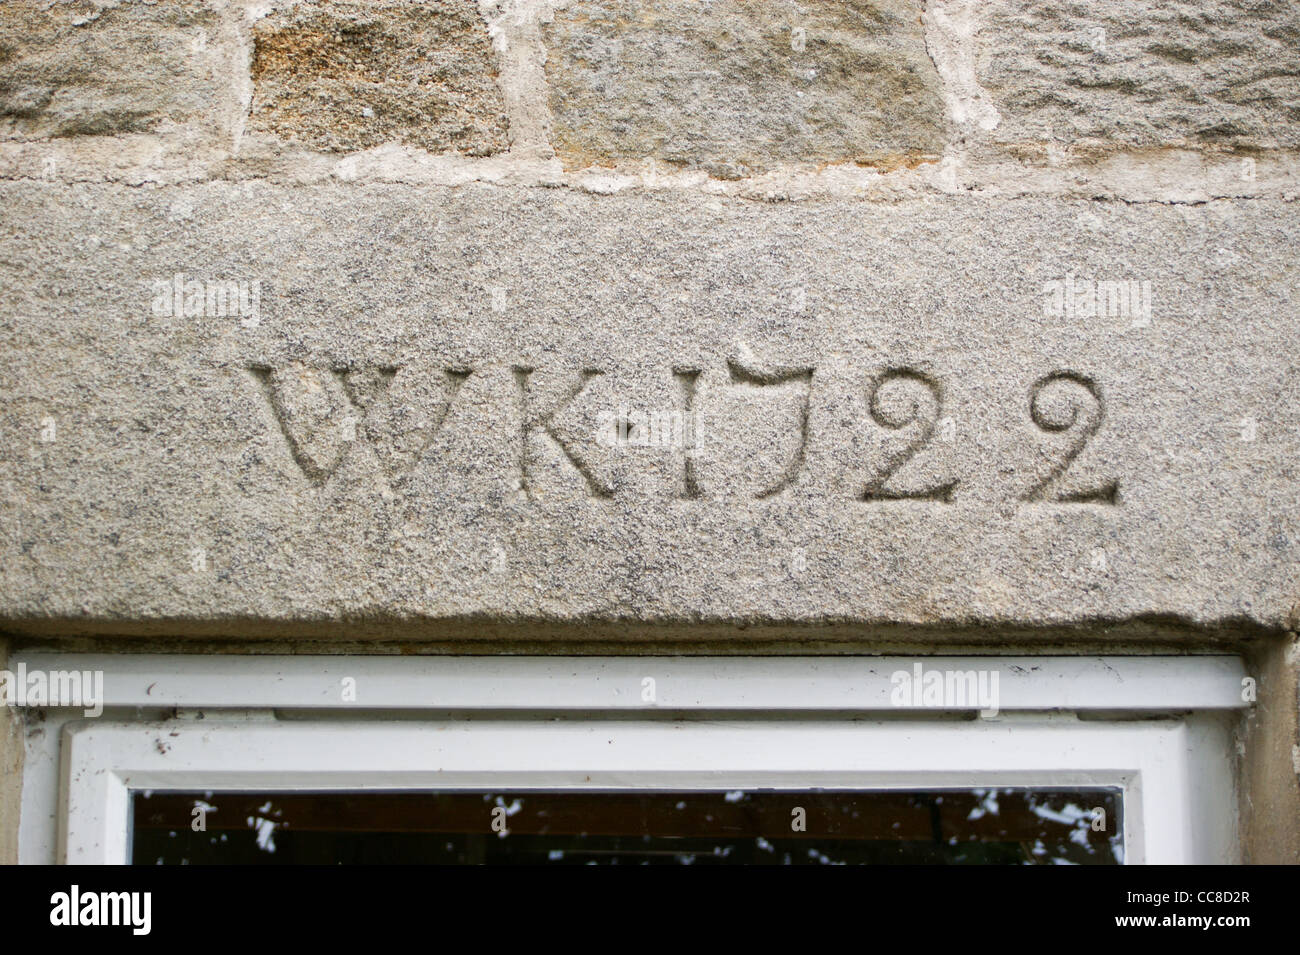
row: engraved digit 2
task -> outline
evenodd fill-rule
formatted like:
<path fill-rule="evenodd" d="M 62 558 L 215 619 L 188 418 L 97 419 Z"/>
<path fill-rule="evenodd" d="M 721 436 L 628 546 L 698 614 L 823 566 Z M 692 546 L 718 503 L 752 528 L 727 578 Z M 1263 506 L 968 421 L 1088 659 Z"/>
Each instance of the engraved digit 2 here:
<path fill-rule="evenodd" d="M 918 500 L 950 502 L 952 493 L 958 482 L 954 481 L 926 490 L 914 492 L 893 492 L 884 488 L 890 479 L 929 441 L 942 414 L 942 391 L 937 381 L 911 368 L 889 369 L 874 382 L 869 402 L 871 418 L 882 427 L 896 431 L 921 423 L 917 435 L 901 450 L 890 456 L 885 467 L 867 487 L 861 498 L 865 501 Z"/>
<path fill-rule="evenodd" d="M 1030 390 L 1029 412 L 1032 420 L 1042 430 L 1051 433 L 1074 432 L 1074 438 L 1064 458 L 1057 464 L 1022 497 L 1024 501 L 1038 502 L 1048 500 L 1047 491 L 1067 470 L 1100 427 L 1104 416 L 1104 406 L 1099 388 L 1090 377 L 1071 371 L 1063 371 L 1047 375 L 1037 381 Z M 1068 494 L 1050 499 L 1054 503 L 1078 503 L 1117 504 L 1118 482 L 1112 481 L 1095 490 Z"/>

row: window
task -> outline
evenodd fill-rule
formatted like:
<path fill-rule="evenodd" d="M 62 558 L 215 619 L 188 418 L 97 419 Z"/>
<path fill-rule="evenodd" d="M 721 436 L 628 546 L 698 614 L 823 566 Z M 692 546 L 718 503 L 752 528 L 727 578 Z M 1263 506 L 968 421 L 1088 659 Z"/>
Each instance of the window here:
<path fill-rule="evenodd" d="M 1051 791 L 1016 789 L 943 790 L 928 792 L 790 789 L 645 791 L 616 789 L 407 792 L 170 793 L 134 792 L 129 855 L 134 864 L 333 864 L 338 863 L 439 864 L 918 864 L 1011 863 L 1120 864 L 1122 856 L 1121 790 L 1094 788 Z"/>
<path fill-rule="evenodd" d="M 696 863 L 731 862 L 1231 862 L 1237 859 L 1232 737 L 1241 702 L 1242 663 L 1233 657 L 1023 658 L 737 658 L 263 657 L 28 654 L 21 661 L 28 671 L 103 671 L 103 716 L 50 708 L 42 731 L 29 735 L 20 853 L 29 862 L 375 861 Z M 933 699 L 901 692 L 907 674 L 997 674 L 997 699 Z"/>

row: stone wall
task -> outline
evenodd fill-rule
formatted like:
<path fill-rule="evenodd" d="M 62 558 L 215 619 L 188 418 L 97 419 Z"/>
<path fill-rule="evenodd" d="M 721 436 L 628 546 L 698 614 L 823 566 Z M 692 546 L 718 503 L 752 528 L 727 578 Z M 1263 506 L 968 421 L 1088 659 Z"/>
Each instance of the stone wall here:
<path fill-rule="evenodd" d="M 1083 3 L 1076 0 L 712 0 L 374 0 L 10 0 L 0 5 L 1 479 L 6 493 L 0 549 L 0 622 L 15 639 L 150 640 L 161 647 L 375 645 L 457 650 L 618 647 L 665 651 L 980 649 L 1246 651 L 1277 688 L 1244 776 L 1270 807 L 1249 824 L 1260 850 L 1296 854 L 1295 657 L 1286 649 L 1300 595 L 1300 391 L 1296 385 L 1300 6 L 1263 0 Z"/>
<path fill-rule="evenodd" d="M 1294 192 L 1300 115 L 1300 14 L 1292 4 L 1262 0 L 1084 3 L 1073 0 L 824 0 L 806 5 L 778 0 L 494 0 L 299 0 L 295 3 L 225 0 L 8 0 L 0 13 L 0 176 L 13 181 L 80 181 L 167 185 L 253 178 L 293 183 L 382 181 L 452 186 L 474 181 L 597 192 L 679 192 L 783 201 L 823 196 L 880 199 L 1039 195 L 1135 201 L 1198 201 L 1241 197 L 1282 198 Z"/>

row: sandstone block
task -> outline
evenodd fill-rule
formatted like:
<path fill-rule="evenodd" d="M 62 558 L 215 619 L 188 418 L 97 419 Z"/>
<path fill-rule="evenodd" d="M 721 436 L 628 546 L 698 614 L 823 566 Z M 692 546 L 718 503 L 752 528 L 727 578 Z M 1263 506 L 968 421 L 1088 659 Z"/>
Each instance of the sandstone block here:
<path fill-rule="evenodd" d="M 249 131 L 269 134 L 292 144 L 330 152 L 364 150 L 393 140 L 437 152 L 453 151 L 476 156 L 489 155 L 508 147 L 508 130 L 495 59 L 485 23 L 475 4 L 466 0 L 440 0 L 361 2 L 354 0 L 320 0 L 273 13 L 257 23 L 252 71 L 255 91 Z"/>
<path fill-rule="evenodd" d="M 978 38 L 977 73 L 1004 117 L 997 136 L 1007 140 L 1087 141 L 1103 150 L 1151 146 L 1214 147 L 1245 149 L 1296 148 L 1300 143 L 1300 10 L 1293 3 L 1250 0 L 1177 0 L 1156 4 L 1122 0 L 1100 4 L 1060 0 L 999 0 L 979 6 L 983 25 Z"/>
<path fill-rule="evenodd" d="M 708 3 L 683 3 L 676 0 L 585 0 L 565 6 L 544 29 L 554 146 L 567 166 L 606 165 L 649 157 L 730 179 L 751 174 L 784 162 L 856 162 L 890 167 L 915 162 L 942 152 L 946 124 L 938 76 L 926 52 L 919 4 L 908 0 L 841 0 L 811 5 L 724 0 Z"/>
<path fill-rule="evenodd" d="M 219 122 L 218 112 L 233 99 L 234 73 L 228 69 L 218 41 L 219 16 L 212 3 L 201 0 L 110 0 L 101 3 L 84 0 L 8 0 L 0 6 L 0 128 L 8 139 L 109 135 L 156 131 L 171 123 L 209 129 Z"/>
<path fill-rule="evenodd" d="M 249 635 L 275 627 L 388 627 L 415 639 L 424 627 L 495 618 L 597 629 L 605 623 L 876 627 L 1061 626 L 1142 621 L 1281 627 L 1294 606 L 1300 553 L 1300 404 L 1292 360 L 1299 347 L 1294 204 L 1263 199 L 1181 207 L 1040 200 L 701 206 L 691 196 L 590 196 L 553 190 L 215 183 L 177 189 L 2 185 L 0 456 L 0 617 L 8 629 L 200 626 Z M 171 213 L 180 200 L 201 211 L 185 220 Z"/>

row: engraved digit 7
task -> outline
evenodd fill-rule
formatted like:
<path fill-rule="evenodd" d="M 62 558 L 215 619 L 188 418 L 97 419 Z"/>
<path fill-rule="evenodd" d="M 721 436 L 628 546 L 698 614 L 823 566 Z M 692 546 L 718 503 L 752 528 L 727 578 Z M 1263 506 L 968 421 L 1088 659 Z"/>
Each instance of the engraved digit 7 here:
<path fill-rule="evenodd" d="M 1071 371 L 1061 371 L 1041 377 L 1030 389 L 1029 413 L 1036 426 L 1049 433 L 1074 432 L 1074 437 L 1064 458 L 1057 464 L 1022 497 L 1026 502 L 1045 502 L 1048 488 L 1063 475 L 1100 427 L 1104 416 L 1104 405 L 1099 388 L 1090 377 Z M 1118 503 L 1118 481 L 1111 481 L 1097 489 L 1063 495 L 1049 499 L 1054 503 L 1090 503 L 1114 505 Z"/>

